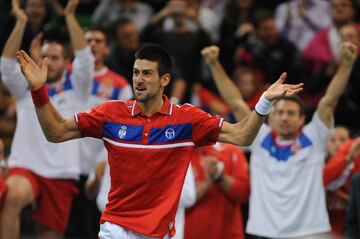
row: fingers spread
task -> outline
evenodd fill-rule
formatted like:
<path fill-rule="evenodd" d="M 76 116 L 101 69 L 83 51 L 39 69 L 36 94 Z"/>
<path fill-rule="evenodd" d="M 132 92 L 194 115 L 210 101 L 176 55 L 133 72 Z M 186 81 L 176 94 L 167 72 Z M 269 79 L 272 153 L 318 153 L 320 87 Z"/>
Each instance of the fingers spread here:
<path fill-rule="evenodd" d="M 34 64 L 35 64 L 31 58 L 25 51 L 21 50 L 21 54 L 22 54 L 27 63 Z"/>
<path fill-rule="evenodd" d="M 287 76 L 287 73 L 285 72 L 283 73 L 282 73 L 278 80 L 277 79 L 276 84 L 282 84 L 285 80 Z"/>

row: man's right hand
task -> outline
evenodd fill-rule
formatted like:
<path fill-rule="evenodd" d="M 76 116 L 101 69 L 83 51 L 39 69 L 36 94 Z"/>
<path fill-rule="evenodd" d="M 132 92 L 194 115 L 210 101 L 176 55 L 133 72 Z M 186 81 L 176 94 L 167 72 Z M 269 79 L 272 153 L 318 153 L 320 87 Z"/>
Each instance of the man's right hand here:
<path fill-rule="evenodd" d="M 25 51 L 22 50 L 17 52 L 17 58 L 21 68 L 21 70 L 27 81 L 31 90 L 36 90 L 46 83 L 47 78 L 48 66 L 48 58 L 45 58 L 42 63 L 38 66 L 30 57 Z"/>
<path fill-rule="evenodd" d="M 14 3 L 13 2 L 13 6 L 12 11 L 15 16 L 18 22 L 19 21 L 25 23 L 28 21 L 28 17 L 23 9 L 19 8 L 21 7 Z"/>
<path fill-rule="evenodd" d="M 65 8 L 64 13 L 65 18 L 66 16 L 75 15 L 75 12 L 77 7 L 79 3 L 79 0 L 69 0 Z"/>
<path fill-rule="evenodd" d="M 351 65 L 354 63 L 357 58 L 358 54 L 358 49 L 356 45 L 350 42 L 343 42 L 341 45 L 341 57 L 343 62 L 348 64 Z"/>
<path fill-rule="evenodd" d="M 213 45 L 208 47 L 207 47 L 202 50 L 201 53 L 206 63 L 210 65 L 215 63 L 218 62 L 219 53 L 220 51 L 219 47 Z"/>

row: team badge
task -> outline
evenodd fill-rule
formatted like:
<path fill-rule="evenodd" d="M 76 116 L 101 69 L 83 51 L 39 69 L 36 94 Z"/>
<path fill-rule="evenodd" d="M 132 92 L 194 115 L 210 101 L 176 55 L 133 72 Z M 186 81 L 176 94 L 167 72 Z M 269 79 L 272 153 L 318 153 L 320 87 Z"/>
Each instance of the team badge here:
<path fill-rule="evenodd" d="M 173 139 L 175 136 L 175 130 L 171 128 L 168 128 L 165 132 L 165 137 L 168 139 Z"/>
<path fill-rule="evenodd" d="M 118 137 L 121 139 L 125 138 L 126 134 L 127 127 L 125 126 L 121 126 L 119 132 L 118 133 Z"/>

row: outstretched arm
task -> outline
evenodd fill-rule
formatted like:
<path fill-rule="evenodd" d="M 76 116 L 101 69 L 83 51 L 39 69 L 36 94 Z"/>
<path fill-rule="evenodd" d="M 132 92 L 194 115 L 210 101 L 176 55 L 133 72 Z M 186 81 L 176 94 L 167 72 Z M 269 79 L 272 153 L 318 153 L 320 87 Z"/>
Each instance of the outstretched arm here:
<path fill-rule="evenodd" d="M 17 56 L 22 72 L 26 79 L 32 92 L 33 97 L 35 105 L 37 116 L 44 134 L 47 140 L 51 142 L 60 142 L 81 137 L 80 132 L 76 124 L 74 119 L 64 119 L 59 113 L 53 106 L 50 102 L 46 90 L 46 83 L 48 67 L 48 60 L 46 57 L 40 67 L 23 51 L 18 51 Z"/>
<path fill-rule="evenodd" d="M 16 24 L 9 37 L 6 42 L 2 55 L 4 57 L 12 58 L 16 58 L 16 52 L 20 49 L 23 37 L 28 19 L 27 15 L 26 14 L 17 4 L 13 4 L 13 12 L 16 17 Z"/>
<path fill-rule="evenodd" d="M 258 132 L 264 120 L 265 116 L 270 112 L 271 102 L 284 95 L 290 96 L 302 91 L 302 83 L 295 85 L 283 84 L 286 78 L 286 73 L 283 73 L 277 81 L 268 88 L 264 93 L 255 107 L 255 110 L 250 113 L 242 120 L 236 124 L 232 124 L 225 122 L 222 127 L 218 140 L 222 142 L 227 143 L 243 146 L 248 146 L 252 143 Z"/>
<path fill-rule="evenodd" d="M 67 24 L 70 35 L 72 45 L 75 51 L 76 50 L 80 50 L 85 48 L 88 46 L 83 32 L 75 16 L 75 12 L 78 5 L 79 4 L 79 0 L 69 0 L 65 9 L 64 12 L 65 19 Z"/>
<path fill-rule="evenodd" d="M 251 111 L 250 109 L 244 100 L 239 90 L 236 86 L 231 80 L 226 73 L 218 58 L 219 54 L 219 48 L 216 46 L 210 46 L 205 48 L 201 52 L 203 57 L 205 61 L 210 68 L 211 72 L 217 87 L 222 97 L 225 101 L 230 107 L 234 113 L 237 120 L 240 121 L 246 117 Z"/>
<path fill-rule="evenodd" d="M 333 120 L 333 116 L 335 109 L 342 94 L 348 82 L 355 61 L 357 57 L 357 51 L 358 53 L 357 47 L 353 44 L 349 42 L 345 42 L 341 44 L 341 62 L 339 67 L 335 75 L 328 86 L 325 95 L 321 99 L 318 105 L 317 110 L 319 116 L 322 121 L 326 126 L 330 128 Z"/>

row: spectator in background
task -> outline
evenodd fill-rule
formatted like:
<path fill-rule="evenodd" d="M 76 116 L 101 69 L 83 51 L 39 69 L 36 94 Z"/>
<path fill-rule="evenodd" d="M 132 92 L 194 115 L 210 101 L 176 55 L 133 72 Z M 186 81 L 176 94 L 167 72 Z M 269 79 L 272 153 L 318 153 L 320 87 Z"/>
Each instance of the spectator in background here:
<path fill-rule="evenodd" d="M 349 203 L 346 211 L 346 215 L 344 229 L 344 238 L 347 239 L 356 239 L 360 237 L 360 174 L 358 174 L 353 177 L 350 188 L 350 192 Z"/>
<path fill-rule="evenodd" d="M 349 24 L 354 23 L 354 19 L 356 10 L 353 0 L 330 0 L 330 13 L 332 21 L 332 25 L 316 33 L 310 41 L 308 45 L 305 49 L 302 56 L 304 61 L 305 79 L 311 77 L 311 75 L 318 74 L 321 68 L 327 63 L 331 66 L 338 63 L 341 57 L 340 51 L 338 46 L 340 45 L 341 39 L 339 32 L 340 28 L 345 25 Z"/>
<path fill-rule="evenodd" d="M 25 3 L 24 10 L 28 18 L 27 24 L 24 33 L 22 41 L 21 49 L 29 50 L 32 39 L 40 32 L 43 31 L 49 17 L 50 8 L 47 4 L 47 0 L 26 0 Z M 16 20 L 10 19 L 8 23 L 4 24 L 5 28 L 0 30 L 0 52 L 2 52 L 4 46 L 11 32 L 15 25 Z M 20 0 L 12 0 L 12 5 L 18 7 L 16 8 L 21 8 Z"/>
<path fill-rule="evenodd" d="M 133 64 L 135 52 L 137 51 L 140 46 L 139 33 L 135 26 L 134 22 L 128 18 L 119 18 L 114 24 L 112 31 L 112 37 L 113 45 L 110 50 L 110 51 L 105 60 L 105 65 L 109 67 L 113 71 L 123 76 L 127 79 L 128 83 L 132 85 Z"/>
<path fill-rule="evenodd" d="M 360 143 L 360 137 L 349 141 L 349 136 L 346 132 L 346 129 L 342 127 L 336 127 L 333 131 L 328 144 L 329 153 L 330 157 L 324 169 L 324 182 L 327 189 L 327 197 L 329 216 L 333 234 L 337 236 L 342 236 L 344 232 L 345 211 L 349 201 L 350 184 L 353 176 L 360 172 L 360 159 L 359 155 Z M 337 152 L 332 153 L 333 149 Z"/>
<path fill-rule="evenodd" d="M 336 123 L 338 124 L 347 126 L 354 134 L 359 133 L 360 128 L 359 124 L 360 120 L 360 97 L 359 93 L 360 89 L 360 84 L 359 80 L 360 76 L 360 58 L 357 57 L 347 86 L 343 94 L 340 99 L 339 104 L 335 112 Z M 340 64 L 339 60 L 332 60 L 324 63 L 319 72 L 318 72 L 308 79 L 308 86 L 307 91 L 315 101 L 324 93 L 327 86 Z M 342 41 L 349 41 L 358 46 L 360 46 L 360 36 L 358 28 L 355 24 L 348 24 L 343 26 L 338 30 Z"/>
<path fill-rule="evenodd" d="M 238 45 L 234 57 L 236 66 L 243 66 L 243 65 L 252 67 L 260 78 L 265 84 L 269 84 L 276 80 L 278 75 L 283 72 L 287 72 L 289 77 L 289 82 L 299 82 L 300 63 L 297 50 L 294 44 L 287 40 L 281 37 L 276 26 L 274 15 L 270 12 L 265 10 L 259 10 L 255 15 L 255 29 L 256 33 L 254 37 L 250 37 L 242 44 Z"/>
<path fill-rule="evenodd" d="M 278 29 L 281 35 L 290 41 L 297 46 L 297 49 L 301 52 L 303 51 L 310 41 L 315 33 L 324 28 L 330 26 L 331 23 L 329 2 L 325 0 L 289 0 L 277 6 L 275 13 L 276 23 Z"/>
<path fill-rule="evenodd" d="M 199 239 L 244 239 L 244 226 L 241 213 L 241 204 L 247 202 L 250 194 L 250 187 L 248 165 L 245 156 L 239 147 L 227 144 L 218 143 L 215 145 L 198 148 L 193 155 L 192 161 L 196 177 L 196 204 L 192 207 L 186 210 L 186 215 L 185 238 L 190 239 L 194 238 Z"/>
<path fill-rule="evenodd" d="M 20 67 L 16 60 L 16 53 L 20 48 L 28 19 L 26 13 L 14 4 L 14 12 L 17 18 L 16 25 L 6 43 L 1 59 L 1 72 L 3 82 L 16 100 L 16 110 L 18 119 L 16 131 L 9 159 L 9 170 L 6 181 L 8 188 L 1 216 L 0 227 L 1 238 L 19 238 L 20 230 L 20 213 L 24 207 L 35 202 L 37 206 L 34 215 L 34 219 L 40 225 L 38 236 L 44 238 L 57 238 L 61 237 L 67 226 L 72 200 L 77 191 L 75 183 L 80 173 L 78 142 L 72 142 L 68 144 L 55 145 L 47 142 L 44 136 L 40 133 L 41 129 L 37 122 L 29 88 L 21 72 Z M 94 61 L 90 49 L 87 45 L 84 35 L 75 17 L 75 11 L 79 0 L 69 0 L 64 13 L 75 54 L 72 72 L 66 71 L 66 67 L 70 62 L 64 45 L 55 41 L 44 42 L 41 48 L 41 59 L 47 57 L 49 64 L 47 79 L 47 84 L 44 88 L 52 98 L 52 102 L 57 105 L 61 112 L 69 116 L 80 109 L 80 102 L 87 101 L 93 76 Z"/>
<path fill-rule="evenodd" d="M 134 23 L 137 31 L 141 31 L 149 21 L 153 13 L 152 8 L 146 4 L 136 0 L 102 0 L 98 6 L 95 10 L 92 16 L 92 24 L 95 25 L 100 26 L 105 29 L 109 29 L 113 24 L 120 17 L 126 17 L 132 20 Z"/>
<path fill-rule="evenodd" d="M 281 238 L 314 237 L 330 231 L 330 226 L 326 206 L 323 180 L 322 175 L 326 153 L 325 146 L 333 120 L 333 113 L 340 97 L 345 88 L 358 52 L 357 47 L 350 42 L 342 43 L 342 61 L 341 66 L 327 88 L 327 92 L 320 102 L 310 123 L 303 127 L 305 120 L 304 113 L 300 99 L 295 97 L 286 97 L 279 99 L 274 103 L 269 126 L 264 124 L 250 147 L 251 153 L 250 165 L 251 169 L 251 190 L 249 216 L 246 233 L 261 237 Z M 218 47 L 213 46 L 203 50 L 204 57 L 209 66 L 221 94 L 233 110 L 239 121 L 245 117 L 250 111 L 243 99 L 241 94 L 226 74 L 218 60 L 219 51 Z"/>
<path fill-rule="evenodd" d="M 230 75 L 234 69 L 234 62 L 233 60 L 234 52 L 239 42 L 246 40 L 249 35 L 254 33 L 254 4 L 253 0 L 229 0 L 226 6 L 224 16 L 221 24 L 220 33 L 220 46 L 222 50 L 221 53 L 221 59 L 226 70 Z"/>
<path fill-rule="evenodd" d="M 160 12 L 153 16 L 150 23 L 141 34 L 142 41 L 159 44 L 169 51 L 173 56 L 182 77 L 173 83 L 171 91 L 171 96 L 176 97 L 179 102 L 189 102 L 192 92 L 192 87 L 195 82 L 201 82 L 201 59 L 200 50 L 210 43 L 210 38 L 203 29 L 198 20 L 196 8 L 192 5 L 191 1 L 183 0 L 171 0 Z M 163 22 L 168 17 L 174 18 L 174 27 L 170 29 L 163 29 Z M 198 28 L 192 29 L 187 23 L 190 19 Z"/>

